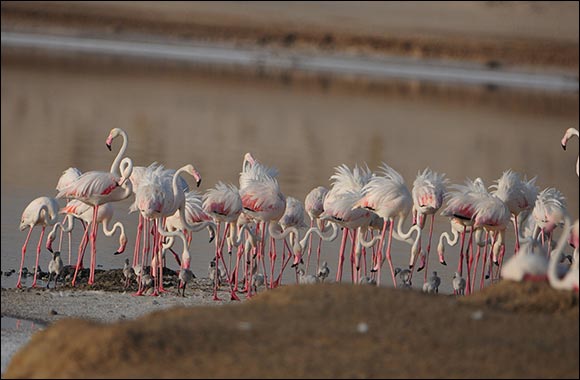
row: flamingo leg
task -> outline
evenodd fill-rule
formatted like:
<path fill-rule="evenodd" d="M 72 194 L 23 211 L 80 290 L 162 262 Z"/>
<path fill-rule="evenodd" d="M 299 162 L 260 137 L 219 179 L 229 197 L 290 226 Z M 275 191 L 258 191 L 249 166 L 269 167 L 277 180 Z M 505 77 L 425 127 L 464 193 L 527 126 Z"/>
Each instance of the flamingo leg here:
<path fill-rule="evenodd" d="M 348 230 L 345 226 L 343 229 L 343 235 L 341 240 L 341 244 L 339 254 L 339 260 L 337 273 L 336 278 L 336 282 L 341 282 L 342 276 L 342 272 L 344 260 L 344 254 L 346 243 L 348 236 Z"/>
<path fill-rule="evenodd" d="M 43 224 L 40 237 L 37 247 L 36 256 L 36 261 L 35 265 L 33 282 L 31 286 L 34 288 L 36 287 L 37 278 L 38 272 L 38 264 L 41 248 L 42 241 L 44 236 L 45 230 L 46 227 Z"/>
<path fill-rule="evenodd" d="M 19 275 L 18 280 L 16 286 L 18 288 L 22 288 L 21 282 L 23 265 L 27 246 L 30 238 L 33 227 L 29 227 L 29 231 L 28 232 L 27 237 L 21 251 L 21 261 Z"/>
<path fill-rule="evenodd" d="M 313 238 L 312 234 L 310 234 L 308 242 L 308 251 L 307 255 L 306 270 L 305 268 L 306 273 L 309 273 L 309 266 L 310 258 L 312 250 L 312 242 Z M 314 224 L 314 220 L 312 219 L 310 223 L 310 228 L 313 228 Z"/>
<path fill-rule="evenodd" d="M 89 238 L 89 226 L 87 226 L 83 235 L 83 237 L 79 246 L 77 261 L 76 268 L 75 266 L 75 271 L 71 285 L 74 287 L 76 283 L 76 279 L 79 271 L 82 267 L 83 260 L 85 251 L 88 244 Z"/>
<path fill-rule="evenodd" d="M 391 257 L 391 251 L 392 237 L 394 226 L 394 220 L 390 222 L 389 237 L 387 249 L 387 258 L 391 272 L 391 274 L 393 282 L 395 289 L 397 286 L 394 271 L 394 269 Z"/>
<path fill-rule="evenodd" d="M 384 243 L 385 236 L 388 224 L 389 224 L 389 220 L 385 218 L 383 225 L 379 246 L 376 253 L 374 266 L 371 272 L 378 272 L 376 281 L 378 286 L 380 286 L 381 274 L 381 269 L 383 261 L 382 255 Z"/>

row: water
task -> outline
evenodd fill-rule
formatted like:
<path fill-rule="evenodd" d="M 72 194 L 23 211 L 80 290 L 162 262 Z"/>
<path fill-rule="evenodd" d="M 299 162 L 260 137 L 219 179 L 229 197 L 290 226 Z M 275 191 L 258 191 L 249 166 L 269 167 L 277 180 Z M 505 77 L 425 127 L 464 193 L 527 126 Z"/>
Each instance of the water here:
<path fill-rule="evenodd" d="M 418 171 L 428 167 L 445 174 L 454 183 L 462 183 L 467 178 L 480 177 L 490 186 L 508 167 L 530 177 L 537 176 L 540 189 L 550 186 L 559 188 L 568 198 L 570 213 L 578 218 L 578 180 L 574 171 L 577 154 L 577 140 L 572 140 L 568 151 L 563 151 L 559 141 L 567 127 L 578 126 L 578 95 L 539 95 L 535 93 L 486 92 L 457 96 L 441 93 L 427 94 L 289 82 L 142 67 L 105 69 L 72 64 L 63 66 L 7 62 L 2 63 L 2 186 L 1 197 L 2 271 L 19 268 L 20 250 L 27 233 L 18 231 L 20 213 L 32 199 L 42 195 L 55 196 L 55 184 L 64 169 L 73 166 L 83 170 L 108 170 L 121 142 L 115 141 L 112 154 L 103 144 L 111 128 L 122 126 L 130 136 L 128 152 L 136 165 L 147 165 L 156 160 L 174 169 L 191 162 L 203 175 L 202 192 L 221 181 L 237 184 L 244 154 L 251 151 L 260 162 L 280 169 L 279 182 L 284 193 L 303 200 L 310 190 L 319 185 L 327 186 L 336 166 L 345 163 L 351 167 L 366 163 L 375 171 L 383 160 L 401 173 L 410 189 Z M 98 264 L 106 269 L 122 267 L 124 258 L 132 254 L 138 215 L 127 213 L 131 200 L 115 203 L 116 218 L 126 224 L 129 243 L 124 255 L 112 256 L 118 246 L 117 239 L 98 236 Z M 214 251 L 204 231 L 196 234 L 191 250 L 193 272 L 204 278 Z M 457 247 L 446 250 L 448 267 L 440 266 L 432 249 L 430 265 L 442 278 L 441 291 L 450 293 L 452 275 L 457 266 Z M 394 266 L 407 267 L 409 247 L 395 241 L 393 256 Z M 324 250 L 323 257 L 331 266 L 331 279 L 335 276 L 339 238 Z M 27 252 L 25 266 L 32 270 L 39 229 L 33 233 Z M 450 226 L 446 219 L 438 217 L 434 231 L 435 239 Z M 43 247 L 39 264 L 44 271 L 51 257 Z M 2 277 L 2 286 L 15 286 L 16 276 Z M 513 246 L 513 231 L 508 230 L 507 253 Z M 76 247 L 81 238 L 78 227 L 72 236 Z M 390 284 L 386 262 L 382 284 Z M 68 264 L 68 253 L 65 242 L 62 255 L 64 262 Z M 293 282 L 294 276 L 288 269 L 284 281 Z M 173 259 L 168 259 L 169 266 L 178 269 Z M 413 283 L 419 288 L 422 280 Z"/>
<path fill-rule="evenodd" d="M 1 337 L 2 343 L 1 372 L 3 375 L 12 357 L 22 345 L 26 343 L 34 332 L 38 331 L 44 328 L 44 325 L 34 321 L 3 316 L 1 318 Z"/>

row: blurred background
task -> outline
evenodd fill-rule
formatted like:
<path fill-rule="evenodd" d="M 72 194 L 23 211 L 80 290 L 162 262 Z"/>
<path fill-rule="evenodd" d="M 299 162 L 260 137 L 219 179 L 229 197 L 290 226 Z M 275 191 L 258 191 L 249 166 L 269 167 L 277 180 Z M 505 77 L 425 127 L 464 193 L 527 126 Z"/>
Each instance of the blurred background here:
<path fill-rule="evenodd" d="M 447 176 L 453 184 L 480 177 L 490 186 L 507 168 L 537 179 L 538 188 L 556 187 L 566 195 L 571 216 L 578 219 L 577 138 L 570 141 L 568 151 L 563 151 L 559 142 L 568 127 L 578 128 L 578 2 L 166 2 L 1 2 L 2 37 L 1 102 L 2 185 L 1 196 L 2 272 L 19 267 L 20 249 L 27 233 L 18 231 L 20 215 L 29 202 L 40 195 L 54 196 L 57 179 L 67 167 L 107 171 L 120 145 L 116 140 L 110 153 L 103 144 L 112 127 L 121 127 L 130 135 L 127 153 L 137 165 L 146 166 L 155 161 L 176 169 L 191 162 L 202 174 L 201 193 L 221 181 L 237 185 L 244 153 L 251 152 L 259 161 L 279 169 L 282 192 L 302 200 L 317 185 L 330 186 L 329 179 L 337 165 L 367 165 L 375 171 L 382 161 L 401 172 L 410 190 L 418 171 L 428 167 Z M 204 233 L 194 240 L 192 270 L 199 276 L 207 276 L 207 265 L 214 252 Z M 105 268 L 121 267 L 125 256 L 112 256 L 117 240 L 99 236 L 98 264 Z M 125 221 L 129 242 L 125 253 L 132 256 L 137 216 L 126 214 L 132 199 L 116 204 L 116 219 Z M 432 254 L 430 266 L 442 272 L 447 292 L 456 263 L 442 269 Z M 408 260 L 408 248 L 396 244 L 395 265 L 404 267 Z M 32 269 L 38 232 L 34 233 L 29 246 L 25 265 Z M 434 236 L 449 229 L 448 219 L 438 216 Z M 336 269 L 336 249 L 326 250 L 334 274 Z M 50 258 L 43 248 L 40 267 L 44 270 Z M 514 245 L 511 226 L 508 233 L 508 249 Z M 81 236 L 77 228 L 74 240 L 77 245 Z M 14 286 L 3 277 L 2 286 Z"/>

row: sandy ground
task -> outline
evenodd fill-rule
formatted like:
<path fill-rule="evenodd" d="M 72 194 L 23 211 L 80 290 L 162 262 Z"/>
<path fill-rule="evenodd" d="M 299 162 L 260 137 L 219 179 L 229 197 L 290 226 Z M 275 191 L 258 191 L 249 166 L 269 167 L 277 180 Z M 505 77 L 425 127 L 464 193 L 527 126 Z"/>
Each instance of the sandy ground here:
<path fill-rule="evenodd" d="M 322 284 L 311 286 L 285 286 L 272 291 L 265 291 L 248 301 L 215 306 L 205 293 L 194 290 L 186 299 L 169 294 L 161 297 L 132 297 L 127 294 L 98 291 L 78 291 L 2 290 L 2 314 L 37 319 L 51 323 L 49 327 L 35 334 L 26 346 L 13 356 L 4 378 L 72 377 L 287 378 L 404 378 L 504 378 L 508 377 L 579 378 L 578 294 L 554 291 L 545 283 L 516 284 L 506 281 L 490 287 L 472 297 L 460 299 L 453 296 L 429 295 L 415 291 L 352 285 Z M 209 304 L 214 306 L 187 307 Z"/>

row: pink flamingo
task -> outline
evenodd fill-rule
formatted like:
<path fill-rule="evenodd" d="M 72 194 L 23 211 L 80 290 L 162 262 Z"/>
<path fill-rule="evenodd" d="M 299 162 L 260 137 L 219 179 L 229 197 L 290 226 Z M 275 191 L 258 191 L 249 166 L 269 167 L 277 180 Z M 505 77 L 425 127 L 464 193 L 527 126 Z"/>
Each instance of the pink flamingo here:
<path fill-rule="evenodd" d="M 385 163 L 380 166 L 383 176 L 373 176 L 363 188 L 363 197 L 353 207 L 362 207 L 373 211 L 384 220 L 378 251 L 378 260 L 376 260 L 373 271 L 379 271 L 377 283 L 380 286 L 380 269 L 384 261 L 382 253 L 387 227 L 389 228 L 389 237 L 387 247 L 386 257 L 390 266 L 392 280 L 395 287 L 397 286 L 395 276 L 391 255 L 391 249 L 394 227 L 394 221 L 398 217 L 397 231 L 395 236 L 402 240 L 407 241 L 414 230 L 416 233 L 416 237 L 413 246 L 410 264 L 414 261 L 413 255 L 415 254 L 420 236 L 420 228 L 416 225 L 412 226 L 406 233 L 402 231 L 404 221 L 412 209 L 413 203 L 412 196 L 405 184 L 403 177 L 395 170 Z"/>
<path fill-rule="evenodd" d="M 213 218 L 217 226 L 217 233 L 215 257 L 217 266 L 221 260 L 224 266 L 230 287 L 232 300 L 239 300 L 231 285 L 231 278 L 229 277 L 228 268 L 225 263 L 222 253 L 222 247 L 227 239 L 229 243 L 228 251 L 231 259 L 232 242 L 235 238 L 237 230 L 236 225 L 238 218 L 242 211 L 242 201 L 238 189 L 233 185 L 227 185 L 219 181 L 215 188 L 207 190 L 203 197 L 203 208 L 205 212 Z M 213 300 L 218 300 L 217 291 L 219 284 L 219 276 L 215 276 Z M 220 227 L 223 222 L 224 227 L 223 238 L 219 236 Z"/>
<path fill-rule="evenodd" d="M 374 174 L 366 167 L 362 168 L 355 164 L 355 168 L 351 171 L 348 166 L 343 164 L 335 168 L 335 174 L 331 175 L 332 185 L 330 190 L 324 198 L 323 207 L 324 211 L 319 217 L 321 221 L 328 220 L 341 226 L 343 231 L 339 253 L 339 261 L 337 267 L 336 282 L 342 281 L 343 266 L 345 258 L 344 254 L 348 237 L 350 231 L 352 231 L 353 248 L 351 251 L 351 259 L 352 281 L 357 282 L 355 278 L 355 267 L 358 276 L 358 269 L 360 269 L 360 241 L 357 241 L 357 237 L 363 237 L 360 233 L 354 233 L 358 229 L 362 229 L 367 230 L 373 218 L 374 213 L 367 209 L 356 207 L 357 202 L 362 198 L 364 186 L 373 178 Z"/>
<path fill-rule="evenodd" d="M 506 205 L 511 213 L 514 226 L 516 240 L 515 247 L 515 254 L 519 251 L 519 240 L 518 217 L 524 210 L 528 216 L 528 211 L 533 209 L 537 196 L 538 190 L 534 183 L 535 178 L 529 181 L 521 181 L 519 174 L 507 169 L 491 188 L 496 188 L 490 193 L 503 201 Z"/>
<path fill-rule="evenodd" d="M 431 216 L 429 235 L 426 252 L 421 255 L 421 262 L 417 271 L 425 270 L 424 280 L 427 281 L 428 262 L 431 245 L 434 222 L 435 214 L 442 206 L 447 191 L 446 187 L 449 181 L 445 178 L 445 174 L 438 174 L 427 167 L 423 172 L 419 172 L 413 184 L 412 194 L 413 200 L 413 217 L 422 231 L 425 225 L 425 220 L 427 215 Z"/>
<path fill-rule="evenodd" d="M 37 246 L 34 276 L 32 287 L 36 287 L 39 257 L 40 253 L 42 240 L 44 235 L 46 226 L 51 226 L 57 222 L 59 203 L 53 198 L 43 196 L 35 199 L 29 203 L 22 213 L 20 224 L 20 231 L 24 231 L 26 228 L 30 228 L 21 251 L 21 262 L 18 280 L 16 285 L 17 289 L 22 287 L 21 281 L 22 277 L 22 272 L 26 250 L 32 231 L 37 224 L 42 227 L 39 241 Z"/>
<path fill-rule="evenodd" d="M 541 233 L 542 246 L 544 245 L 546 236 L 548 236 L 548 255 L 550 252 L 552 234 L 556 227 L 563 224 L 564 218 L 568 215 L 566 199 L 560 191 L 554 188 L 545 188 L 538 196 L 532 213 L 535 223 L 535 227 L 532 233 L 532 240 L 536 241 Z"/>
<path fill-rule="evenodd" d="M 304 221 L 305 215 L 305 210 L 303 204 L 297 199 L 293 197 L 289 196 L 286 199 L 286 208 L 284 213 L 282 217 L 280 218 L 279 223 L 284 230 L 290 227 L 294 227 L 299 230 L 308 227 Z M 301 255 L 295 255 L 293 262 L 292 267 L 295 267 L 299 264 L 303 263 Z M 296 234 L 292 233 L 289 236 L 291 246 L 296 238 L 300 238 Z"/>
<path fill-rule="evenodd" d="M 566 150 L 568 140 L 573 136 L 579 137 L 579 131 L 575 128 L 568 128 L 565 133 L 561 140 L 561 145 L 564 150 Z M 579 162 L 577 157 L 576 170 L 577 176 L 579 176 Z"/>
<path fill-rule="evenodd" d="M 263 270 L 266 274 L 265 259 L 265 242 L 266 224 L 271 221 L 277 221 L 283 216 L 286 205 L 286 198 L 280 190 L 278 182 L 276 178 L 277 169 L 269 168 L 255 160 L 250 154 L 246 154 L 244 161 L 243 170 L 240 174 L 240 188 L 239 192 L 242 200 L 243 212 L 252 218 L 260 222 L 261 234 L 262 234 L 258 250 L 258 260 L 262 262 Z M 275 244 L 272 238 L 269 245 L 274 247 L 274 252 L 270 249 L 270 260 L 273 261 L 275 257 Z M 273 287 L 273 279 L 270 279 L 270 287 Z M 247 281 L 251 281 L 248 275 Z M 249 289 L 249 284 L 245 287 Z"/>
<path fill-rule="evenodd" d="M 57 183 L 56 189 L 58 193 L 62 189 L 81 175 L 82 173 L 79 169 L 71 167 L 63 171 L 63 172 Z M 72 247 L 71 248 L 72 240 L 72 225 L 71 228 L 66 230 L 61 228 L 61 231 L 59 241 L 58 251 L 61 251 L 62 245 L 63 235 L 64 231 L 68 233 L 68 264 L 71 265 Z M 62 221 L 62 224 L 66 220 L 72 221 L 65 215 Z"/>
<path fill-rule="evenodd" d="M 489 233 L 493 236 L 492 247 L 492 261 L 490 261 L 490 272 L 493 282 L 493 271 L 491 270 L 492 262 L 500 267 L 505 247 L 505 231 L 510 221 L 511 214 L 509 209 L 503 201 L 497 197 L 490 194 L 477 200 L 475 204 L 475 212 L 473 218 L 474 223 L 472 228 L 478 228 L 483 227 L 485 231 Z M 482 284 L 484 279 L 482 273 Z M 483 269 L 485 271 L 485 264 Z"/>
<path fill-rule="evenodd" d="M 89 285 L 94 284 L 94 272 L 96 265 L 96 238 L 98 225 L 97 220 L 99 206 L 110 202 L 114 202 L 123 200 L 130 196 L 132 192 L 132 187 L 131 183 L 128 179 L 132 171 L 132 161 L 128 158 L 124 158 L 120 163 L 122 176 L 121 178 L 116 177 L 113 173 L 107 172 L 91 171 L 83 174 L 63 189 L 57 194 L 57 198 L 62 198 L 64 197 L 77 199 L 93 207 L 93 219 L 91 223 L 92 229 L 90 238 L 91 242 L 91 273 L 89 277 Z"/>
<path fill-rule="evenodd" d="M 479 228 L 472 228 L 475 211 L 475 203 L 480 199 L 490 196 L 481 177 L 474 180 L 467 179 L 464 185 L 451 185 L 452 191 L 448 193 L 448 200 L 446 208 L 443 210 L 442 215 L 450 217 L 453 233 L 459 232 L 461 236 L 461 243 L 457 271 L 462 277 L 463 271 L 463 263 L 465 235 L 467 231 L 474 231 L 480 235 Z M 443 234 L 439 241 L 438 250 L 439 260 L 441 264 L 446 265 L 444 254 Z M 469 255 L 467 268 L 468 272 L 467 280 L 468 290 L 471 283 L 471 263 L 473 259 L 473 249 L 471 249 L 471 255 Z M 477 269 L 480 253 L 480 247 L 479 244 L 475 260 Z M 453 246 L 458 243 L 456 239 L 451 243 L 447 234 L 448 243 Z M 472 241 L 470 234 L 470 241 Z"/>
<path fill-rule="evenodd" d="M 163 230 L 164 219 L 174 214 L 179 210 L 182 225 L 188 229 L 195 229 L 195 227 L 188 224 L 184 217 L 185 213 L 185 194 L 179 184 L 179 173 L 186 172 L 191 175 L 196 179 L 198 185 L 201 181 L 201 177 L 198 171 L 190 164 L 184 166 L 176 171 L 171 176 L 171 171 L 166 170 L 162 165 L 153 164 L 148 167 L 145 174 L 142 179 L 135 197 L 135 201 L 131 208 L 138 209 L 145 219 L 154 220 L 157 225 L 157 232 L 154 237 L 154 251 L 152 265 L 155 263 L 159 272 L 154 274 L 156 281 L 156 288 L 152 295 L 158 295 L 158 291 L 164 291 L 162 284 L 162 240 L 160 236 L 166 236 L 167 232 Z M 190 268 L 190 259 L 188 253 L 181 262 L 181 268 Z M 171 236 L 176 235 L 185 239 L 184 235 L 179 231 L 173 231 Z M 141 268 L 144 268 L 145 257 L 145 253 L 143 254 Z M 141 295 L 143 290 L 141 287 L 135 295 Z M 184 239 L 184 249 L 187 249 L 187 243 Z M 138 273 L 143 274 L 142 269 Z"/>
<path fill-rule="evenodd" d="M 73 230 L 75 217 L 81 220 L 85 224 L 89 224 L 94 220 L 93 216 L 94 208 L 79 200 L 72 199 L 59 213 L 65 213 L 69 224 L 66 228 L 60 223 L 55 224 L 48 236 L 46 246 L 49 251 L 52 252 L 52 243 L 56 229 L 60 227 L 62 231 L 69 232 Z M 111 203 L 105 203 L 98 208 L 98 214 L 96 218 L 96 223 L 101 224 L 104 235 L 109 237 L 114 235 L 117 229 L 120 229 L 119 244 L 119 248 L 114 254 L 115 256 L 124 252 L 127 242 L 124 226 L 120 221 L 115 222 L 111 227 L 110 224 L 113 218 L 114 209 Z M 77 259 L 77 263 L 74 276 L 71 284 L 74 286 L 78 272 L 82 267 L 83 258 L 88 241 L 88 229 L 85 229 L 85 233 L 79 248 L 79 255 Z"/>
<path fill-rule="evenodd" d="M 305 209 L 311 220 L 310 228 L 317 224 L 320 231 L 324 229 L 324 222 L 319 219 L 324 209 L 323 205 L 324 199 L 328 193 L 328 189 L 322 186 L 318 186 L 308 193 L 305 199 Z M 310 258 L 312 250 L 312 239 L 310 239 L 309 243 L 306 267 L 306 272 L 308 272 Z M 317 251 L 317 268 L 320 267 L 321 239 L 319 239 Z"/>

